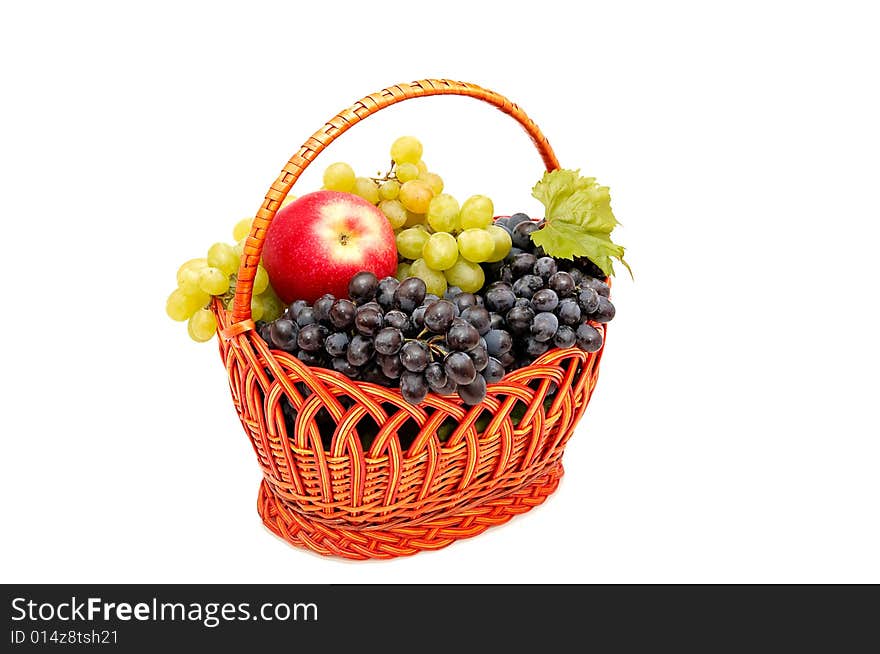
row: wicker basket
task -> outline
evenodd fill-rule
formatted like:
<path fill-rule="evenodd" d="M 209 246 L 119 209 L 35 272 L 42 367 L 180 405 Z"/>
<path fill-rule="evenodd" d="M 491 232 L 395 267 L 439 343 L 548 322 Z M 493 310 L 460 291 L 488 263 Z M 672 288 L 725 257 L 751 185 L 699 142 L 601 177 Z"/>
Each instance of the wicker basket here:
<path fill-rule="evenodd" d="M 443 80 L 423 80 L 384 89 L 343 110 L 303 144 L 270 188 L 256 216 L 242 256 L 232 312 L 214 302 L 220 330 L 220 352 L 228 372 L 233 401 L 264 473 L 257 508 L 267 528 L 289 542 L 321 554 L 356 559 L 391 558 L 444 547 L 459 539 L 474 536 L 542 503 L 556 488 L 563 473 L 561 458 L 566 444 L 585 409 L 595 385 L 602 351 L 590 354 L 575 348 L 550 350 L 529 366 L 506 375 L 501 382 L 490 385 L 484 403 L 469 408 L 456 396 L 429 395 L 418 407 L 405 403 L 398 390 L 352 380 L 331 370 L 306 366 L 287 352 L 271 350 L 256 332 L 250 313 L 252 286 L 267 230 L 280 204 L 306 167 L 323 149 L 354 124 L 388 106 L 407 99 L 435 95 L 464 95 L 487 102 L 517 120 L 531 137 L 548 171 L 559 165 L 545 137 L 520 108 L 502 96 L 472 84 Z M 294 433 L 288 433 L 281 407 L 285 397 L 297 411 Z M 358 429 L 367 420 L 376 436 L 365 450 Z M 318 427 L 318 412 L 330 416 L 335 427 L 332 436 Z M 444 440 L 438 436 L 438 428 L 451 419 L 456 427 Z M 481 431 L 476 424 L 483 414 L 490 419 Z"/>

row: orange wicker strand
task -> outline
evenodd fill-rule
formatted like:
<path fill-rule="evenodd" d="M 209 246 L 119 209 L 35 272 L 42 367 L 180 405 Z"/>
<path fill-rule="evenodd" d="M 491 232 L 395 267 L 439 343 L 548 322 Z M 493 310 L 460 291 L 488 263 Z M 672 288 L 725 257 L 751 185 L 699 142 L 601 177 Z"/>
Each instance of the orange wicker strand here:
<path fill-rule="evenodd" d="M 321 554 L 354 559 L 386 559 L 442 548 L 459 539 L 472 537 L 542 503 L 557 487 L 563 472 L 561 460 L 565 447 L 594 390 L 602 351 L 588 354 L 576 348 L 549 350 L 531 365 L 507 374 L 500 383 L 489 385 L 485 402 L 469 408 L 456 396 L 429 395 L 420 406 L 408 405 L 397 390 L 350 379 L 332 370 L 308 367 L 295 357 L 269 348 L 256 332 L 250 313 L 253 280 L 268 226 L 290 188 L 317 154 L 354 124 L 385 107 L 410 98 L 443 94 L 461 95 L 483 100 L 515 118 L 531 137 L 549 171 L 559 166 L 546 138 L 520 108 L 498 94 L 471 84 L 442 80 L 423 80 L 392 87 L 364 98 L 336 116 L 310 138 L 290 160 L 266 195 L 244 247 L 232 312 L 226 311 L 218 299 L 211 305 L 218 319 L 220 353 L 226 367 L 233 401 L 263 473 L 257 508 L 267 528 L 290 543 Z M 282 409 L 284 399 L 297 411 L 292 434 L 288 432 Z M 332 434 L 322 434 L 317 421 L 322 412 L 336 424 Z M 370 424 L 379 429 L 366 449 L 358 432 Z M 442 441 L 437 430 L 450 419 L 457 427 Z M 483 413 L 492 417 L 481 432 L 476 425 Z M 400 433 L 410 434 L 405 446 Z"/>

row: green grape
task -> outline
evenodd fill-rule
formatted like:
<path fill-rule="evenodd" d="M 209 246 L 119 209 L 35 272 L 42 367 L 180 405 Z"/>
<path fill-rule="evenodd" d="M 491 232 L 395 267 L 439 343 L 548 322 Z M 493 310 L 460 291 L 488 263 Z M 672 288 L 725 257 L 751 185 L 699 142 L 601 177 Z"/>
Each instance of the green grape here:
<path fill-rule="evenodd" d="M 414 213 L 410 211 L 406 211 L 407 218 L 404 227 L 407 228 L 416 227 L 420 228 L 425 229 L 424 221 L 426 216 L 423 214 Z"/>
<path fill-rule="evenodd" d="M 293 194 L 288 194 L 282 201 L 279 208 L 283 208 L 297 199 L 296 196 L 292 195 Z"/>
<path fill-rule="evenodd" d="M 449 269 L 445 271 L 445 274 L 448 284 L 459 287 L 465 292 L 474 293 L 484 285 L 485 277 L 482 267 L 460 257 L 455 264 Z"/>
<path fill-rule="evenodd" d="M 492 236 L 494 243 L 494 248 L 492 253 L 486 262 L 497 262 L 502 260 L 509 253 L 512 246 L 512 240 L 510 234 L 504 229 L 495 225 L 491 225 L 485 229 Z"/>
<path fill-rule="evenodd" d="M 239 269 L 239 257 L 236 256 L 232 246 L 226 243 L 219 242 L 212 245 L 208 251 L 207 262 L 208 265 L 219 269 L 228 276 L 233 274 Z"/>
<path fill-rule="evenodd" d="M 416 227 L 401 231 L 396 238 L 397 249 L 401 256 L 408 259 L 416 259 L 420 257 L 424 246 L 429 238 L 429 234 L 423 229 Z"/>
<path fill-rule="evenodd" d="M 486 230 L 471 228 L 463 231 L 458 237 L 458 247 L 462 256 L 469 261 L 476 263 L 480 263 L 486 261 L 492 254 L 494 250 L 494 239 Z"/>
<path fill-rule="evenodd" d="M 177 273 L 177 278 L 178 286 L 183 289 L 198 288 L 199 275 L 202 269 L 208 266 L 206 258 L 198 258 L 192 259 L 182 264 Z"/>
<path fill-rule="evenodd" d="M 245 218 L 236 223 L 233 229 L 233 239 L 237 242 L 244 240 L 249 234 L 251 230 L 253 222 L 253 218 Z"/>
<path fill-rule="evenodd" d="M 241 257 L 245 245 L 246 239 L 243 239 L 237 243 L 233 246 L 233 250 L 237 257 Z"/>
<path fill-rule="evenodd" d="M 428 266 L 424 260 L 420 258 L 415 260 L 412 264 L 410 270 L 410 276 L 414 276 L 423 280 L 426 285 L 426 292 L 442 297 L 446 293 L 447 287 L 447 282 L 443 273 L 432 269 Z"/>
<path fill-rule="evenodd" d="M 172 320 L 179 321 L 187 320 L 198 307 L 193 307 L 190 297 L 182 289 L 178 288 L 173 291 L 169 296 L 166 302 L 166 313 Z"/>
<path fill-rule="evenodd" d="M 201 290 L 211 295 L 222 295 L 226 293 L 229 287 L 229 277 L 221 270 L 217 268 L 208 266 L 200 271 L 198 285 Z"/>
<path fill-rule="evenodd" d="M 418 168 L 415 164 L 409 163 L 406 163 L 396 166 L 396 176 L 400 183 L 404 183 L 417 179 L 420 173 Z"/>
<path fill-rule="evenodd" d="M 259 296 L 263 309 L 262 319 L 268 322 L 272 322 L 280 317 L 284 311 L 284 307 L 281 301 L 270 289 Z"/>
<path fill-rule="evenodd" d="M 437 174 L 429 172 L 424 172 L 419 174 L 418 180 L 427 184 L 432 190 L 435 195 L 442 193 L 444 186 L 443 179 Z"/>
<path fill-rule="evenodd" d="M 413 180 L 404 183 L 401 187 L 399 194 L 399 200 L 407 210 L 411 211 L 418 214 L 424 214 L 427 212 L 430 202 L 433 198 L 434 194 L 431 188 L 427 183 L 417 180 Z"/>
<path fill-rule="evenodd" d="M 438 271 L 445 270 L 452 267 L 458 258 L 458 244 L 455 238 L 451 234 L 444 232 L 438 232 L 431 235 L 425 244 L 422 251 L 422 257 L 426 265 L 432 269 Z"/>
<path fill-rule="evenodd" d="M 214 336 L 217 326 L 214 314 L 209 309 L 199 309 L 189 318 L 188 327 L 189 336 L 196 342 L 205 342 L 209 340 Z"/>
<path fill-rule="evenodd" d="M 186 297 L 188 305 L 188 315 L 192 315 L 197 310 L 206 307 L 211 300 L 211 295 L 196 286 L 180 289 Z"/>
<path fill-rule="evenodd" d="M 427 221 L 431 228 L 438 232 L 452 232 L 459 228 L 459 205 L 457 201 L 453 196 L 446 194 L 438 194 L 432 199 L 429 205 L 427 213 Z"/>
<path fill-rule="evenodd" d="M 379 210 L 385 215 L 394 230 L 403 227 L 407 220 L 407 214 L 406 210 L 400 202 L 396 200 L 382 200 L 378 206 Z"/>
<path fill-rule="evenodd" d="M 262 319 L 264 314 L 264 304 L 260 296 L 254 294 L 251 301 L 251 316 L 252 320 L 257 321 Z"/>
<path fill-rule="evenodd" d="M 383 200 L 395 200 L 398 196 L 400 188 L 400 183 L 396 180 L 386 180 L 379 188 L 379 197 Z"/>
<path fill-rule="evenodd" d="M 421 158 L 423 147 L 420 141 L 414 137 L 410 136 L 402 136 L 393 142 L 390 152 L 392 160 L 399 165 L 404 164 L 416 164 Z"/>
<path fill-rule="evenodd" d="M 256 271 L 253 283 L 253 292 L 256 296 L 262 293 L 269 287 L 269 280 L 268 273 L 262 265 L 258 265 Z"/>
<path fill-rule="evenodd" d="M 356 177 L 352 192 L 374 205 L 379 202 L 379 191 L 375 182 L 369 178 L 363 177 Z"/>
<path fill-rule="evenodd" d="M 420 175 L 428 172 L 430 170 L 429 169 L 427 165 L 424 161 L 420 159 L 416 164 L 417 167 L 419 171 Z"/>
<path fill-rule="evenodd" d="M 462 229 L 476 228 L 483 229 L 487 227 L 492 223 L 494 212 L 493 204 L 490 198 L 480 195 L 476 195 L 467 199 L 462 206 L 460 216 Z"/>
<path fill-rule="evenodd" d="M 355 185 L 356 180 L 354 171 L 348 163 L 338 162 L 328 166 L 323 175 L 323 183 L 325 188 L 329 190 L 345 192 L 351 192 Z"/>
<path fill-rule="evenodd" d="M 397 270 L 395 275 L 398 280 L 402 281 L 410 276 L 411 264 L 403 262 L 398 264 Z"/>

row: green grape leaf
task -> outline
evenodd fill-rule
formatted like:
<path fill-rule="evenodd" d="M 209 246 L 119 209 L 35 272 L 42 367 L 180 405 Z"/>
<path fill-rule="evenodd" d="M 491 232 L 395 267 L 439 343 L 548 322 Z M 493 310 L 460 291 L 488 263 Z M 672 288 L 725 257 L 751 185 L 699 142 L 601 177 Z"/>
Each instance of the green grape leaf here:
<path fill-rule="evenodd" d="M 612 259 L 618 259 L 632 275 L 630 267 L 623 258 L 625 248 L 612 241 L 610 234 L 619 223 L 614 216 L 610 204 L 610 193 L 608 188 L 597 184 L 595 178 L 581 177 L 578 170 L 556 170 L 545 174 L 532 190 L 533 196 L 545 205 L 545 226 L 531 233 L 532 241 L 543 248 L 550 256 L 566 259 L 577 257 L 587 257 L 607 275 L 614 275 Z"/>

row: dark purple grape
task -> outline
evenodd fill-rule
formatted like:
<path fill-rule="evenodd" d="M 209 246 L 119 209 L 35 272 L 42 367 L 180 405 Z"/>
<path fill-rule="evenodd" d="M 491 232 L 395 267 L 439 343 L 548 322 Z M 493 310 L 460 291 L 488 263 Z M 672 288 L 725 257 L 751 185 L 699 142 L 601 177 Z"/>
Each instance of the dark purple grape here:
<path fill-rule="evenodd" d="M 422 304 L 428 306 L 433 303 L 441 299 L 436 295 L 431 293 L 427 293 L 424 298 Z"/>
<path fill-rule="evenodd" d="M 538 225 L 530 220 L 521 222 L 513 228 L 512 239 L 513 245 L 522 249 L 528 249 L 531 244 L 531 240 L 530 235 L 538 229 Z"/>
<path fill-rule="evenodd" d="M 378 279 L 374 273 L 367 271 L 362 271 L 353 276 L 349 283 L 348 290 L 350 299 L 360 306 L 375 298 L 378 286 Z"/>
<path fill-rule="evenodd" d="M 558 295 L 553 290 L 544 288 L 537 291 L 531 298 L 531 307 L 537 312 L 551 312 L 555 310 L 559 303 Z"/>
<path fill-rule="evenodd" d="M 509 225 L 508 218 L 506 217 L 500 217 L 496 219 L 495 218 L 494 225 L 501 227 L 508 227 Z"/>
<path fill-rule="evenodd" d="M 324 347 L 328 354 L 334 357 L 341 357 L 345 355 L 350 341 L 349 336 L 343 332 L 335 332 L 328 335 L 324 342 Z"/>
<path fill-rule="evenodd" d="M 375 336 L 374 341 L 374 347 L 377 353 L 385 355 L 392 355 L 397 353 L 402 347 L 404 338 L 402 332 L 398 329 L 390 327 L 382 328 Z"/>
<path fill-rule="evenodd" d="M 579 257 L 575 259 L 575 264 L 585 275 L 599 280 L 603 280 L 606 278 L 606 274 L 594 263 L 588 257 Z"/>
<path fill-rule="evenodd" d="M 471 293 L 462 292 L 455 296 L 455 297 L 452 301 L 458 308 L 460 312 L 461 312 L 470 307 L 477 305 L 476 297 Z"/>
<path fill-rule="evenodd" d="M 440 395 L 453 395 L 457 393 L 458 385 L 452 380 L 447 378 L 447 382 L 445 386 L 436 389 L 432 389 L 436 393 Z"/>
<path fill-rule="evenodd" d="M 602 347 L 603 339 L 601 332 L 588 323 L 583 323 L 578 328 L 576 332 L 577 346 L 583 350 L 589 352 L 593 352 L 597 351 Z"/>
<path fill-rule="evenodd" d="M 504 316 L 498 313 L 490 313 L 490 329 L 501 329 L 504 325 Z"/>
<path fill-rule="evenodd" d="M 314 310 L 311 306 L 306 306 L 301 309 L 298 314 L 296 320 L 298 326 L 303 327 L 311 324 L 315 324 L 317 321 Z"/>
<path fill-rule="evenodd" d="M 493 329 L 486 333 L 484 337 L 487 345 L 488 354 L 493 357 L 497 357 L 502 354 L 509 351 L 513 345 L 513 339 L 509 332 L 498 329 Z"/>
<path fill-rule="evenodd" d="M 595 312 L 590 315 L 590 319 L 600 323 L 607 323 L 615 317 L 616 310 L 613 304 L 605 296 L 600 296 L 598 306 Z"/>
<path fill-rule="evenodd" d="M 542 312 L 536 314 L 531 324 L 530 333 L 535 340 L 542 342 L 548 342 L 553 338 L 559 326 L 558 318 L 553 313 L 547 312 Z"/>
<path fill-rule="evenodd" d="M 517 298 L 514 304 L 515 307 L 526 308 L 531 308 L 531 302 L 529 298 L 523 298 L 519 297 L 521 298 Z"/>
<path fill-rule="evenodd" d="M 585 275 L 580 283 L 580 287 L 588 287 L 593 289 L 601 296 L 608 298 L 610 295 L 610 289 L 607 284 L 603 281 L 594 277 L 587 276 Z"/>
<path fill-rule="evenodd" d="M 525 342 L 525 351 L 530 357 L 535 358 L 547 352 L 550 348 L 550 343 L 540 341 L 532 337 L 528 337 Z"/>
<path fill-rule="evenodd" d="M 362 305 L 359 305 L 359 308 L 368 308 L 377 311 L 381 314 L 383 311 L 380 304 L 374 300 L 372 300 Z"/>
<path fill-rule="evenodd" d="M 329 312 L 336 299 L 334 295 L 330 294 L 325 294 L 313 303 L 313 310 L 315 318 L 320 322 L 325 323 L 329 322 Z"/>
<path fill-rule="evenodd" d="M 409 277 L 400 283 L 393 296 L 393 305 L 406 313 L 412 313 L 417 307 L 421 305 L 426 294 L 426 286 L 424 281 L 416 277 Z"/>
<path fill-rule="evenodd" d="M 567 325 L 561 325 L 555 334 L 553 342 L 556 347 L 563 348 L 572 347 L 576 341 L 576 334 L 574 329 Z"/>
<path fill-rule="evenodd" d="M 424 315 L 427 309 L 428 308 L 423 305 L 418 307 L 413 311 L 410 319 L 414 329 L 413 331 L 416 333 L 420 332 L 425 327 L 424 320 Z"/>
<path fill-rule="evenodd" d="M 412 326 L 409 318 L 406 314 L 399 310 L 391 310 L 384 314 L 383 323 L 386 327 L 390 327 L 398 329 L 405 333 Z"/>
<path fill-rule="evenodd" d="M 462 292 L 461 288 L 454 286 L 448 286 L 446 291 L 444 295 L 444 299 L 451 300 L 455 297 Z"/>
<path fill-rule="evenodd" d="M 392 380 L 387 377 L 377 363 L 373 362 L 364 367 L 361 371 L 359 378 L 363 381 L 385 386 L 392 386 Z"/>
<path fill-rule="evenodd" d="M 367 363 L 373 357 L 374 351 L 373 340 L 360 334 L 355 334 L 351 340 L 346 354 L 348 362 L 355 366 L 361 366 Z"/>
<path fill-rule="evenodd" d="M 305 351 L 314 352 L 323 348 L 325 338 L 327 333 L 327 329 L 319 324 L 313 323 L 305 326 L 300 329 L 298 336 L 297 343 L 300 349 Z"/>
<path fill-rule="evenodd" d="M 255 326 L 257 332 L 270 348 L 276 347 L 273 342 L 271 335 L 271 325 L 261 320 L 260 321 L 256 321 Z"/>
<path fill-rule="evenodd" d="M 269 327 L 270 344 L 276 348 L 288 351 L 293 351 L 297 349 L 298 328 L 295 322 L 289 319 L 282 318 L 273 322 Z"/>
<path fill-rule="evenodd" d="M 534 311 L 530 308 L 526 307 L 515 307 L 507 313 L 506 320 L 510 332 L 514 335 L 521 336 L 529 333 L 532 320 L 535 315 Z"/>
<path fill-rule="evenodd" d="M 376 300 L 385 312 L 393 308 L 394 294 L 400 283 L 393 275 L 380 280 L 377 287 Z"/>
<path fill-rule="evenodd" d="M 286 311 L 286 317 L 291 320 L 296 321 L 297 318 L 301 310 L 310 305 L 304 300 L 297 300 L 291 304 Z"/>
<path fill-rule="evenodd" d="M 548 283 L 549 288 L 555 291 L 560 298 L 564 298 L 574 294 L 576 287 L 575 282 L 570 273 L 561 271 L 554 274 L 549 278 Z"/>
<path fill-rule="evenodd" d="M 578 293 L 577 300 L 583 314 L 590 314 L 596 311 L 599 305 L 599 296 L 595 289 L 588 287 L 584 287 Z"/>
<path fill-rule="evenodd" d="M 490 330 L 490 315 L 486 308 L 479 306 L 474 306 L 466 309 L 461 313 L 461 318 L 474 326 L 481 335 L 483 335 Z M 427 323 L 427 313 L 426 315 L 426 325 Z"/>
<path fill-rule="evenodd" d="M 353 326 L 356 311 L 356 307 L 353 302 L 347 299 L 337 299 L 332 306 L 329 312 L 329 318 L 332 325 L 339 329 L 349 329 Z"/>
<path fill-rule="evenodd" d="M 431 359 L 431 352 L 427 345 L 421 341 L 408 341 L 402 347 L 399 354 L 402 364 L 408 371 L 415 372 L 421 372 L 426 368 Z"/>
<path fill-rule="evenodd" d="M 504 366 L 499 360 L 493 357 L 489 357 L 486 368 L 481 373 L 487 383 L 496 383 L 500 381 L 506 373 Z"/>
<path fill-rule="evenodd" d="M 382 328 L 383 320 L 383 316 L 380 309 L 372 306 L 362 306 L 357 309 L 355 317 L 355 327 L 357 331 L 366 336 L 373 336 Z"/>
<path fill-rule="evenodd" d="M 474 326 L 462 319 L 459 318 L 454 320 L 446 335 L 446 342 L 452 350 L 467 351 L 473 348 L 479 343 L 480 335 L 478 331 Z"/>
<path fill-rule="evenodd" d="M 576 286 L 580 285 L 584 277 L 583 273 L 575 267 L 571 267 L 568 271 L 569 274 L 573 280 Z"/>
<path fill-rule="evenodd" d="M 323 365 L 324 358 L 321 352 L 316 352 L 303 350 L 299 350 L 296 355 L 299 360 L 306 365 L 315 367 Z"/>
<path fill-rule="evenodd" d="M 505 352 L 497 357 L 506 371 L 512 370 L 514 365 L 515 365 L 516 359 L 515 355 L 511 352 Z"/>
<path fill-rule="evenodd" d="M 514 282 L 513 286 L 513 290 L 516 296 L 531 299 L 535 292 L 543 288 L 544 282 L 540 277 L 530 274 L 526 274 Z"/>
<path fill-rule="evenodd" d="M 411 404 L 416 405 L 422 402 L 428 394 L 428 386 L 423 374 L 418 372 L 406 371 L 402 373 L 400 380 L 400 386 L 401 394 L 406 401 Z"/>
<path fill-rule="evenodd" d="M 357 378 L 360 373 L 360 369 L 356 366 L 352 365 L 346 358 L 336 357 L 332 359 L 331 363 L 333 370 L 353 379 Z"/>
<path fill-rule="evenodd" d="M 558 267 L 556 261 L 551 257 L 544 256 L 537 259 L 534 265 L 534 269 L 533 270 L 534 274 L 542 278 L 545 282 L 558 271 Z"/>
<path fill-rule="evenodd" d="M 523 253 L 516 256 L 513 260 L 510 265 L 514 278 L 519 278 L 524 275 L 532 273 L 537 259 L 530 253 Z"/>
<path fill-rule="evenodd" d="M 383 355 L 379 354 L 376 358 L 382 370 L 384 375 L 390 379 L 398 379 L 405 369 L 402 364 L 398 355 Z"/>
<path fill-rule="evenodd" d="M 567 325 L 577 325 L 581 320 L 582 311 L 575 299 L 567 298 L 560 302 L 556 310 L 556 313 L 561 323 Z"/>
<path fill-rule="evenodd" d="M 455 317 L 455 312 L 453 303 L 447 300 L 438 300 L 427 307 L 424 312 L 423 321 L 425 326 L 431 331 L 438 334 L 445 333 L 451 325 Z"/>
<path fill-rule="evenodd" d="M 514 282 L 514 276 L 512 270 L 509 265 L 505 265 L 501 267 L 498 273 L 498 279 L 505 282 L 510 283 Z"/>
<path fill-rule="evenodd" d="M 515 303 L 516 297 L 510 286 L 504 285 L 490 288 L 486 291 L 485 302 L 486 306 L 489 310 L 494 312 L 505 313 L 511 309 Z"/>
<path fill-rule="evenodd" d="M 510 250 L 503 260 L 503 262 L 509 266 L 513 261 L 515 257 L 524 252 L 524 250 L 513 245 Z"/>
<path fill-rule="evenodd" d="M 464 352 L 452 352 L 445 357 L 444 362 L 444 369 L 447 375 L 448 379 L 460 385 L 471 383 L 477 375 L 477 372 L 473 360 Z"/>
<path fill-rule="evenodd" d="M 519 224 L 526 221 L 530 221 L 530 217 L 524 213 L 519 212 L 514 214 L 507 219 L 508 225 L 511 229 L 515 228 Z"/>
<path fill-rule="evenodd" d="M 471 383 L 464 385 L 458 385 L 458 391 L 459 397 L 463 400 L 465 404 L 472 406 L 481 403 L 486 395 L 487 390 L 486 385 L 486 381 L 482 376 L 478 375 Z"/>
<path fill-rule="evenodd" d="M 489 357 L 486 347 L 482 344 L 480 344 L 468 352 L 468 354 L 474 363 L 475 369 L 479 372 L 483 371 L 488 363 Z"/>
<path fill-rule="evenodd" d="M 430 388 L 436 392 L 444 388 L 448 385 L 449 381 L 443 365 L 437 362 L 433 362 L 428 365 L 424 371 L 424 376 Z"/>

